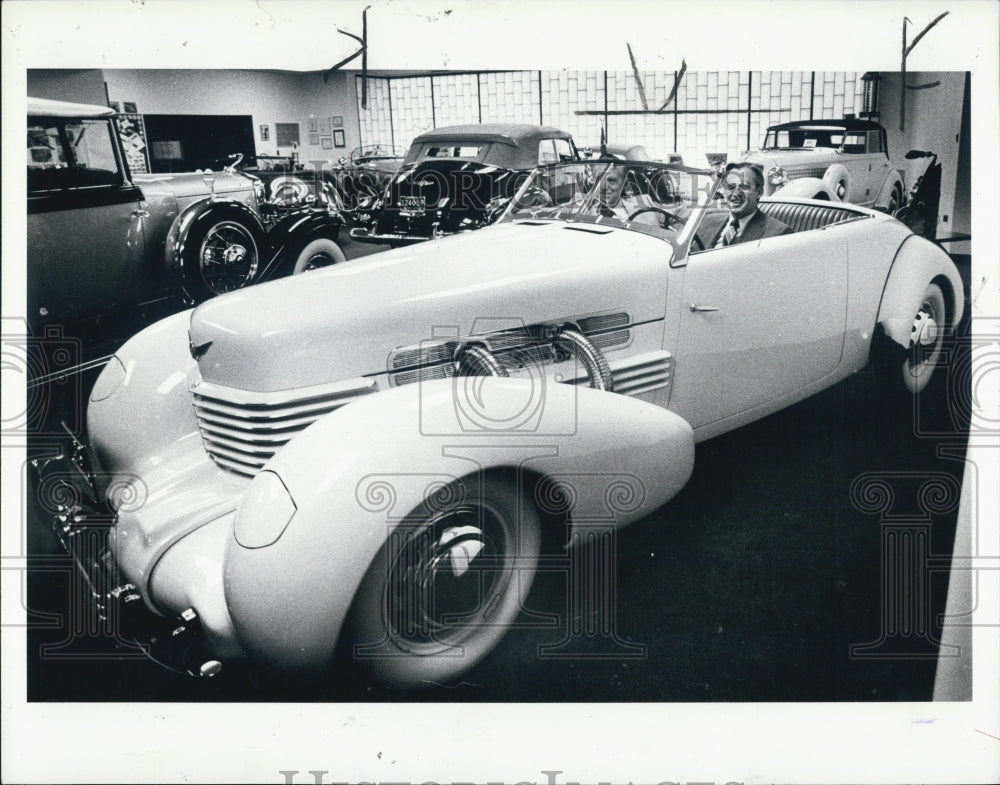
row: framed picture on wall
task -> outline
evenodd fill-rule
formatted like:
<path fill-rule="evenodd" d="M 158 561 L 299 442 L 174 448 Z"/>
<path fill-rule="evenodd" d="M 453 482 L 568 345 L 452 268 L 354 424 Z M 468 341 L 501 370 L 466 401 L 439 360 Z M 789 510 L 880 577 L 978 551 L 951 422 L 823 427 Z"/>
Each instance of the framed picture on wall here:
<path fill-rule="evenodd" d="M 330 136 L 331 132 L 330 119 L 329 117 L 322 117 L 319 121 L 319 134 L 322 136 Z"/>
<path fill-rule="evenodd" d="M 137 107 L 135 102 L 129 102 L 127 101 L 123 103 L 124 113 L 129 114 L 137 114 Z"/>
<path fill-rule="evenodd" d="M 346 146 L 345 138 L 345 134 L 344 130 L 340 129 L 333 130 L 333 140 L 334 146 L 338 148 L 342 148 Z"/>
<path fill-rule="evenodd" d="M 314 117 L 310 117 L 308 121 L 308 131 L 311 135 L 317 133 L 318 128 L 317 123 L 317 119 Z"/>
<path fill-rule="evenodd" d="M 276 139 L 278 147 L 290 147 L 294 144 L 300 144 L 299 127 L 299 123 L 276 123 Z"/>
<path fill-rule="evenodd" d="M 343 116 L 331 116 L 330 121 L 331 119 L 331 124 L 334 128 L 343 127 Z"/>
<path fill-rule="evenodd" d="M 109 101 L 108 103 L 109 107 L 113 109 L 116 113 L 121 111 L 120 102 L 116 101 Z"/>
<path fill-rule="evenodd" d="M 260 124 L 260 139 L 265 142 L 269 140 L 270 133 L 269 132 L 269 126 L 265 124 Z"/>
<path fill-rule="evenodd" d="M 332 149 L 333 145 L 330 137 L 322 137 L 320 141 L 321 141 L 321 149 Z"/>
<path fill-rule="evenodd" d="M 315 146 L 320 144 L 320 136 L 316 133 L 310 133 L 308 137 L 308 144 Z"/>

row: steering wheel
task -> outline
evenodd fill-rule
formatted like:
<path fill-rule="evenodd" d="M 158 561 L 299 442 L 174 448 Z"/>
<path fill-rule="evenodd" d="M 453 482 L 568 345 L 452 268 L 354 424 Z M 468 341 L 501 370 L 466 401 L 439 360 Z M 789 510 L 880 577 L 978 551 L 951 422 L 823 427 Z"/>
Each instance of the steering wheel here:
<path fill-rule="evenodd" d="M 539 187 L 533 187 L 526 192 L 516 203 L 516 208 L 519 209 L 549 207 L 554 204 L 553 200 L 549 193 Z"/>
<path fill-rule="evenodd" d="M 669 228 L 673 223 L 683 226 L 683 221 L 671 213 L 659 207 L 645 207 L 634 212 L 628 217 L 628 221 L 632 221 L 638 216 L 645 213 L 656 213 L 663 216 L 665 220 L 661 228 Z"/>
<path fill-rule="evenodd" d="M 644 213 L 656 213 L 661 215 L 665 218 L 662 228 L 667 228 L 674 224 L 682 227 L 684 222 L 681 218 L 659 207 L 646 207 L 638 210 L 631 214 L 628 218 L 629 222 L 633 220 L 638 216 Z M 698 250 L 705 250 L 704 245 L 700 237 L 696 233 L 693 238 L 693 242 L 697 247 Z"/>

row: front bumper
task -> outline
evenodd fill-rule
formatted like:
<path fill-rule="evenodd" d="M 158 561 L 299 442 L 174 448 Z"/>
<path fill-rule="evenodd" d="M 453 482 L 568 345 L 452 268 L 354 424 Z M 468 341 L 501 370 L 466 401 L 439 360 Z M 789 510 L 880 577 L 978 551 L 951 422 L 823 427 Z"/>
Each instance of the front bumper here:
<path fill-rule="evenodd" d="M 117 640 L 134 646 L 156 662 L 170 669 L 196 676 L 213 676 L 221 670 L 223 664 L 210 653 L 198 613 L 192 607 L 170 617 L 158 614 L 148 607 L 136 585 L 125 578 L 119 570 L 110 546 L 111 534 L 117 523 L 117 515 L 97 492 L 86 448 L 67 431 L 68 440 L 58 454 L 32 460 L 30 464 L 40 497 L 56 500 L 48 521 L 54 533 L 72 560 L 76 571 L 87 590 L 97 619 Z"/>
<path fill-rule="evenodd" d="M 406 245 L 413 244 L 445 236 L 443 233 L 435 233 L 429 236 L 420 236 L 398 233 L 375 233 L 364 227 L 355 227 L 350 230 L 350 238 L 360 242 L 378 244 Z"/>

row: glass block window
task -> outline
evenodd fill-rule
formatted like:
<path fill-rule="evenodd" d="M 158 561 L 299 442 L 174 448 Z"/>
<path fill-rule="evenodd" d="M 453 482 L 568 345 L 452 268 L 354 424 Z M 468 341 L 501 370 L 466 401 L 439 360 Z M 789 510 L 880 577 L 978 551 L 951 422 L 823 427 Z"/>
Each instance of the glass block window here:
<path fill-rule="evenodd" d="M 432 81 L 434 96 L 434 112 L 436 127 L 463 124 L 475 124 L 480 122 L 479 74 L 449 74 L 433 76 Z"/>
<path fill-rule="evenodd" d="M 356 76 L 357 102 L 360 125 L 361 146 L 380 145 L 392 146 L 393 142 L 393 133 L 389 99 L 389 80 L 369 78 L 367 86 L 368 94 L 368 108 L 364 109 L 361 104 L 362 90 L 362 78 Z"/>
<path fill-rule="evenodd" d="M 540 116 L 539 110 L 540 98 L 537 71 L 522 72 L 489 73 L 480 75 L 480 91 L 482 106 L 482 123 L 521 123 L 538 124 Z"/>
<path fill-rule="evenodd" d="M 541 116 L 545 125 L 554 126 L 570 133 L 581 147 L 599 145 L 603 116 L 577 114 L 578 111 L 604 111 L 604 72 L 594 71 L 552 71 L 541 73 Z"/>
<path fill-rule="evenodd" d="M 408 147 L 414 137 L 436 127 L 431 91 L 431 77 L 390 78 L 390 89 L 395 142 L 397 146 Z"/>

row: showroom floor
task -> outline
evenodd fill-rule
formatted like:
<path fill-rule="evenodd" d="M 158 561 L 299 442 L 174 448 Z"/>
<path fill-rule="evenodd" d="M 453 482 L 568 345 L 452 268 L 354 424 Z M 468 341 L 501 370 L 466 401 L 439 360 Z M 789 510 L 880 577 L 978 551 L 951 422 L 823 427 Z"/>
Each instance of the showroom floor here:
<path fill-rule="evenodd" d="M 29 609 L 28 699 L 35 701 L 678 701 L 929 701 L 958 503 L 919 508 L 920 484 L 929 480 L 947 488 L 961 483 L 967 424 L 968 340 L 951 342 L 952 373 L 921 409 L 886 407 L 869 369 L 802 403 L 698 447 L 693 478 L 680 494 L 653 515 L 618 534 L 613 543 L 614 584 L 601 608 L 575 602 L 567 591 L 567 571 L 558 567 L 537 577 L 521 627 L 510 632 L 497 651 L 455 684 L 429 686 L 425 692 L 392 693 L 357 678 L 349 664 L 322 682 L 288 684 L 248 663 L 230 663 L 213 679 L 196 679 L 169 672 L 95 631 L 66 622 L 79 599 L 69 572 L 27 491 L 29 564 L 26 605 Z M 890 603 L 894 586 L 887 584 L 889 532 L 902 526 L 927 534 L 926 556 L 915 585 L 930 601 L 917 625 L 894 627 L 904 611 Z M 78 399 L 93 381 L 93 371 L 39 390 L 39 433 L 49 433 L 59 419 L 80 420 Z M 857 493 L 866 478 L 882 479 L 895 495 L 894 507 L 881 513 Z M 78 347 L 84 358 L 106 355 L 120 338 L 112 328 Z M 968 284 L 969 259 L 956 260 Z M 344 245 L 349 258 L 369 250 Z M 31 447 L 36 453 L 50 441 L 36 438 Z"/>

